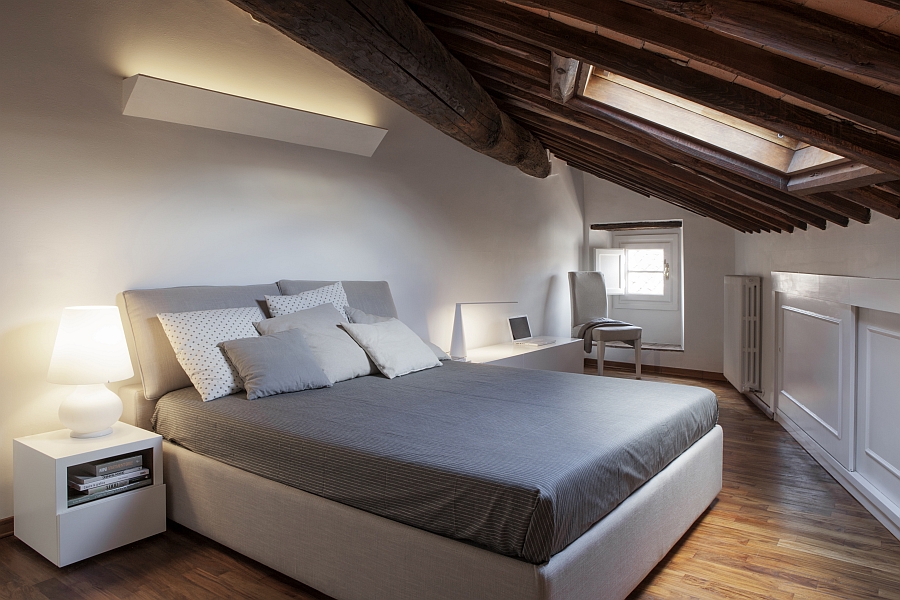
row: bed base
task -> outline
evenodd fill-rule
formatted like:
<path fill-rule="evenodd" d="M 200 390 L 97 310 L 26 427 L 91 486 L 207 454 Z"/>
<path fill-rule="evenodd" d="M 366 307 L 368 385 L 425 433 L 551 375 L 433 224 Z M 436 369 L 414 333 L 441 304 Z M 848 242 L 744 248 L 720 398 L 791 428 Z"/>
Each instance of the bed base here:
<path fill-rule="evenodd" d="M 163 459 L 170 519 L 339 600 L 469 600 L 480 597 L 495 600 L 618 600 L 626 597 L 658 563 L 716 497 L 722 486 L 722 429 L 717 426 L 547 564 L 534 565 L 411 527 L 277 483 L 165 442 Z"/>

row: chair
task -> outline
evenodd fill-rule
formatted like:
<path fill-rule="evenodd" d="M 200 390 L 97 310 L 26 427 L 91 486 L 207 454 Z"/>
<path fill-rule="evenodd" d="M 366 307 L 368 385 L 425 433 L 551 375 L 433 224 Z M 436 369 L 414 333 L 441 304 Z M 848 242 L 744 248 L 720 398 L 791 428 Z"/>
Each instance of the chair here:
<path fill-rule="evenodd" d="M 569 272 L 570 291 L 572 308 L 572 336 L 577 337 L 582 326 L 593 319 L 608 317 L 608 301 L 605 281 L 602 273 L 594 271 Z M 636 378 L 641 379 L 641 344 L 642 328 L 631 324 L 619 326 L 597 327 L 592 330 L 592 344 L 597 343 L 597 374 L 602 376 L 606 341 L 622 341 L 632 346 L 635 351 Z"/>

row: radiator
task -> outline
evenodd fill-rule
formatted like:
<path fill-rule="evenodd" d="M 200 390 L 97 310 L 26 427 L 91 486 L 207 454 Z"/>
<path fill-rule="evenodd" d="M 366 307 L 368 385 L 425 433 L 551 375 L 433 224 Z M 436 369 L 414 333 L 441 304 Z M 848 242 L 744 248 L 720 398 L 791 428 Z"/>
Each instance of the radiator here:
<path fill-rule="evenodd" d="M 748 276 L 725 276 L 724 337 L 724 376 L 738 390 L 742 392 L 761 391 L 760 379 L 761 375 L 760 349 L 761 345 L 761 278 Z"/>

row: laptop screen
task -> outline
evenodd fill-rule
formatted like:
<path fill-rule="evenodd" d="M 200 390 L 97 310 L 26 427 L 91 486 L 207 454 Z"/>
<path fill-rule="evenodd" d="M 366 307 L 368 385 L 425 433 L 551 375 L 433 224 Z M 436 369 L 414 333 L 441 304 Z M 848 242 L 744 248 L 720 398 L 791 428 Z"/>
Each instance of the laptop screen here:
<path fill-rule="evenodd" d="M 513 317 L 509 319 L 511 333 L 513 340 L 518 340 L 532 337 L 528 321 L 527 316 L 522 316 L 520 317 Z"/>

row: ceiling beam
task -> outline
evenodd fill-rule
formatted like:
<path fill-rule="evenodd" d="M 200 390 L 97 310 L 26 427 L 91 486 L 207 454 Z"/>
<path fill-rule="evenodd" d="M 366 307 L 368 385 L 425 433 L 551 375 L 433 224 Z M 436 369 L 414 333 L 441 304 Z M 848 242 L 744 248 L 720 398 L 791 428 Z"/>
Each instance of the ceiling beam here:
<path fill-rule="evenodd" d="M 847 219 L 843 216 L 729 170 L 734 160 L 723 153 L 708 155 L 704 147 L 693 143 L 654 125 L 607 107 L 594 103 L 589 104 L 580 99 L 575 99 L 562 106 L 538 95 L 542 91 L 510 73 L 461 57 L 485 87 L 497 95 L 516 99 L 523 107 L 598 134 L 708 177 L 712 176 L 743 194 L 766 202 L 788 207 L 801 219 L 819 228 L 825 229 L 825 218 L 845 227 Z M 771 174 L 770 178 L 779 183 L 784 180 Z M 505 81 L 513 81 L 516 85 L 509 85 Z M 493 77 L 503 77 L 503 81 Z"/>
<path fill-rule="evenodd" d="M 688 58 L 726 71 L 800 99 L 844 118 L 893 135 L 900 135 L 900 115 L 896 110 L 897 97 L 893 94 L 766 50 L 755 45 L 652 12 L 644 8 L 616 0 L 525 0 L 525 4 L 597 25 L 609 30 L 645 41 Z"/>
<path fill-rule="evenodd" d="M 828 208 L 859 222 L 865 224 L 869 223 L 871 218 L 871 213 L 870 209 L 827 192 L 817 193 L 805 197 L 808 201 L 817 203 L 824 207 Z"/>
<path fill-rule="evenodd" d="M 546 177 L 551 170 L 545 150 L 533 136 L 502 113 L 490 97 L 402 0 L 322 0 L 315 2 L 296 0 L 230 0 L 234 4 L 248 12 L 257 20 L 267 24 L 341 68 L 443 132 L 475 150 L 536 177 Z"/>
<path fill-rule="evenodd" d="M 788 191 L 801 195 L 819 192 L 825 192 L 857 188 L 896 179 L 895 175 L 883 173 L 866 165 L 855 163 L 846 163 L 791 177 L 787 185 Z"/>
<path fill-rule="evenodd" d="M 633 4 L 642 6 L 663 15 L 670 15 L 693 23 L 711 31 L 767 48 L 806 62 L 813 62 L 900 86 L 900 38 L 889 33 L 870 28 L 785 0 L 696 0 L 689 2 L 674 2 L 670 0 L 629 0 Z M 550 4 L 538 1 L 533 4 Z"/>
<path fill-rule="evenodd" d="M 895 219 L 900 219 L 900 197 L 894 195 L 871 187 L 860 188 L 833 192 L 836 195 L 886 215 Z"/>
<path fill-rule="evenodd" d="M 900 0 L 865 0 L 868 2 L 879 5 L 898 10 L 900 10 Z"/>
<path fill-rule="evenodd" d="M 433 10 L 491 31 L 500 33 L 588 63 L 736 117 L 888 172 L 900 174 L 900 142 L 840 119 L 834 119 L 811 110 L 773 98 L 757 91 L 690 68 L 677 65 L 668 58 L 592 33 L 587 32 L 507 4 L 474 0 L 411 0 L 417 7 L 425 4 Z M 840 78 L 839 87 L 848 85 L 848 80 Z M 894 109 L 894 119 L 900 121 L 900 113 Z M 887 94 L 895 105 L 896 96 Z M 639 9 L 644 13 L 653 16 L 649 11 Z M 701 29 L 690 26 L 692 31 Z"/>

